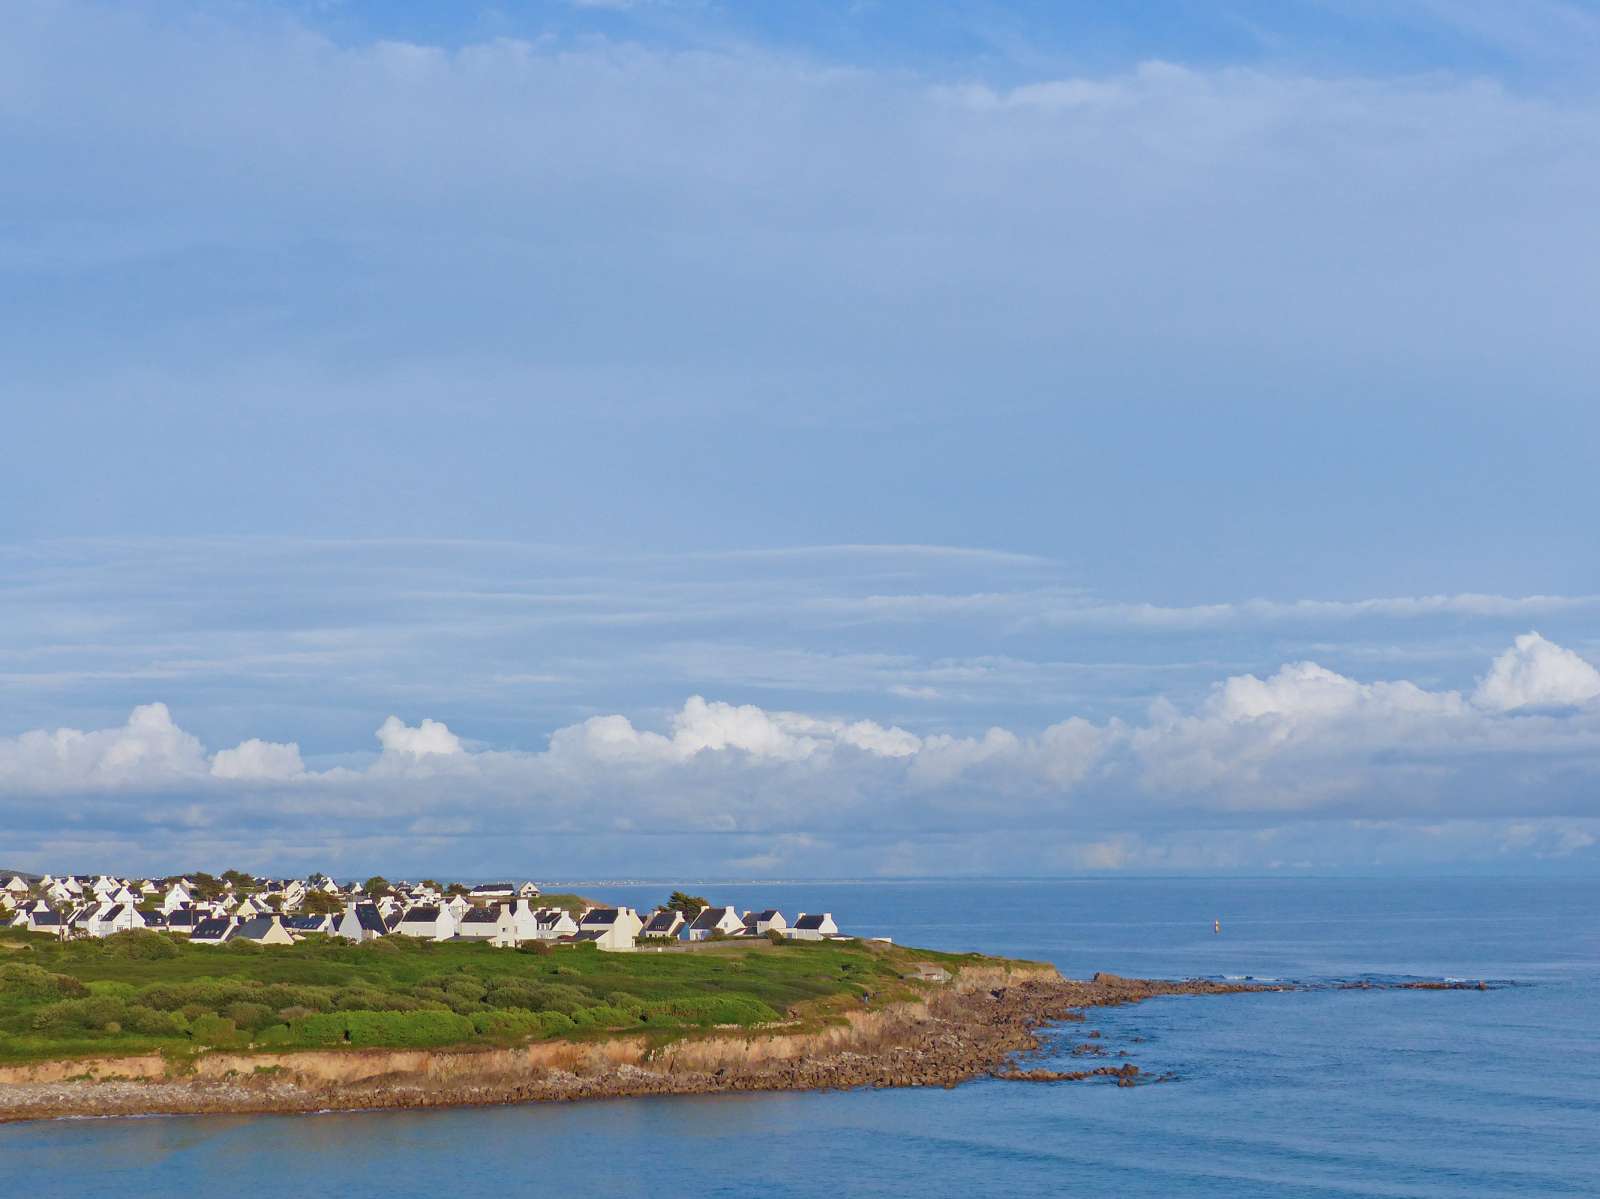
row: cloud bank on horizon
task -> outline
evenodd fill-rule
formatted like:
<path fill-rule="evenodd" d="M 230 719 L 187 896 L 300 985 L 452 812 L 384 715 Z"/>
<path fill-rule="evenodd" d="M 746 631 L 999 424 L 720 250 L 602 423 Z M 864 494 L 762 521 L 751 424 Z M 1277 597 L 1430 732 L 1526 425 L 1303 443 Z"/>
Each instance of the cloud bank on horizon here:
<path fill-rule="evenodd" d="M 1333 868 L 1370 862 L 1314 849 L 1314 827 L 1400 830 L 1399 839 L 1479 841 L 1478 853 L 1556 858 L 1592 849 L 1600 823 L 1600 669 L 1532 631 L 1495 657 L 1470 693 L 1429 690 L 1404 680 L 1363 683 L 1307 661 L 1220 681 L 1190 710 L 1160 699 L 1140 724 L 1068 717 L 1031 734 L 993 726 L 978 735 L 916 734 L 897 726 L 689 698 L 661 731 L 639 728 L 623 714 L 598 715 L 554 731 L 542 751 L 476 746 L 438 720 L 388 717 L 375 734 L 382 750 L 363 766 L 308 769 L 297 745 L 253 739 L 210 753 L 158 702 L 138 706 L 120 728 L 36 730 L 0 741 L 0 790 L 9 795 L 16 851 L 31 856 L 97 848 L 108 825 L 149 843 L 168 834 L 224 854 L 252 856 L 263 842 L 297 841 L 313 823 L 337 859 L 408 841 L 414 861 L 427 849 L 451 862 L 465 840 L 526 842 L 523 851 L 547 855 L 566 838 L 612 839 L 589 860 L 622 868 L 633 845 L 655 833 L 703 845 L 691 855 L 700 868 L 790 873 L 1048 872 L 1069 869 Z M 73 801 L 66 830 L 54 801 Z M 1282 852 L 1314 855 L 1285 863 Z"/>

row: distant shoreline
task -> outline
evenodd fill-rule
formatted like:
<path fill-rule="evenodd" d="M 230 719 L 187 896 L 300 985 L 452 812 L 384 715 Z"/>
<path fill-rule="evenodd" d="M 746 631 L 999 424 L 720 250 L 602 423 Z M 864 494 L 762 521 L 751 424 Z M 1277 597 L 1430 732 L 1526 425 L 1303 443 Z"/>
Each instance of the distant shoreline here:
<path fill-rule="evenodd" d="M 641 1096 L 954 1085 L 987 1075 L 1035 1082 L 1104 1077 L 1126 1086 L 1140 1080 L 1137 1067 L 1122 1063 L 1069 1072 L 1022 1071 L 1009 1064 L 1015 1054 L 1037 1048 L 1036 1030 L 1051 1023 L 1082 1018 L 1085 1010 L 1169 995 L 1209 996 L 1289 989 L 1261 984 L 1126 979 L 1102 974 L 1089 981 L 1066 980 L 1049 966 L 996 962 L 994 966 L 969 967 L 947 985 L 917 1000 L 849 1014 L 828 1028 L 796 1032 L 773 1029 L 714 1030 L 652 1048 L 644 1037 L 624 1036 L 598 1041 L 546 1041 L 513 1048 L 312 1050 L 277 1053 L 210 1052 L 180 1067 L 156 1054 L 0 1067 L 0 1122 L 71 1117 L 119 1117 L 164 1114 L 251 1114 L 472 1106 Z"/>

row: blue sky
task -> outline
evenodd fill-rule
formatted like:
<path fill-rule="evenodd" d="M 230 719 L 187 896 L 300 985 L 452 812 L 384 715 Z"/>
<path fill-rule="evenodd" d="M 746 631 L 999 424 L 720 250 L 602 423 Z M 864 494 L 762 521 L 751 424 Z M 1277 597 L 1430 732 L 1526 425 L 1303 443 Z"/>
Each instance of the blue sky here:
<path fill-rule="evenodd" d="M 263 869 L 765 875 L 1381 870 L 1594 871 L 1600 834 L 1600 566 L 1593 549 L 1600 281 L 1600 6 L 1570 3 L 767 4 L 672 3 L 100 5 L 22 0 L 0 45 L 0 598 L 0 790 L 15 867 L 163 869 L 217 859 Z"/>

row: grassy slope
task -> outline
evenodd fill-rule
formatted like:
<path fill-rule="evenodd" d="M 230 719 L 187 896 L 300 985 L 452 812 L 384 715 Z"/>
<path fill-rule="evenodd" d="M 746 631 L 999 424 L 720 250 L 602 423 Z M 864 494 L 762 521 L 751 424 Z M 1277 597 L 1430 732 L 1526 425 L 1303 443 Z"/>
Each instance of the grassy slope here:
<path fill-rule="evenodd" d="M 150 1051 L 188 1053 L 209 1045 L 282 1049 L 348 1043 L 365 1046 L 479 1043 L 500 1044 L 549 1037 L 586 1038 L 628 1032 L 664 1037 L 726 1024 L 754 1025 L 778 1019 L 824 1020 L 839 1009 L 903 998 L 917 989 L 900 977 L 911 961 L 937 961 L 954 971 L 980 958 L 848 943 L 727 942 L 686 951 L 603 954 L 588 948 L 562 948 L 540 954 L 458 943 L 438 944 L 395 938 L 364 946 L 315 938 L 291 947 L 202 947 L 150 933 L 62 945 L 44 937 L 4 929 L 0 942 L 16 951 L 0 954 L 0 1062 Z M 18 972 L 19 964 L 68 980 L 41 983 L 38 971 Z"/>

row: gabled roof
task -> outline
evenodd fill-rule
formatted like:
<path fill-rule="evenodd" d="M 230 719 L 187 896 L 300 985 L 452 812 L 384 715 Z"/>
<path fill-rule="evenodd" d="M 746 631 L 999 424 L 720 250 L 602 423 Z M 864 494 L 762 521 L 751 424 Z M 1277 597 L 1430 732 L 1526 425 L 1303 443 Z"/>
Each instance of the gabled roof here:
<path fill-rule="evenodd" d="M 472 908 L 461 917 L 461 924 L 498 924 L 500 917 L 500 912 L 498 908 Z"/>
<path fill-rule="evenodd" d="M 597 908 L 585 913 L 580 923 L 584 925 L 610 925 L 615 923 L 619 917 L 619 910 L 614 908 Z"/>
<path fill-rule="evenodd" d="M 381 934 L 389 931 L 382 915 L 375 904 L 364 903 L 355 905 L 355 916 L 360 929 Z"/>
<path fill-rule="evenodd" d="M 825 920 L 830 918 L 829 914 L 821 913 L 801 915 L 797 920 L 794 927 L 800 929 L 808 930 L 821 928 Z"/>
<path fill-rule="evenodd" d="M 245 921 L 238 926 L 235 935 L 246 940 L 257 940 L 268 933 L 276 922 L 272 916 L 259 916 Z"/>
<path fill-rule="evenodd" d="M 233 934 L 234 925 L 230 920 L 213 918 L 201 921 L 194 926 L 190 938 L 225 940 Z"/>
<path fill-rule="evenodd" d="M 721 907 L 708 907 L 702 910 L 695 918 L 690 927 L 694 929 L 714 929 L 727 916 L 732 916 L 737 922 L 739 918 L 732 907 L 725 906 Z"/>
<path fill-rule="evenodd" d="M 683 913 L 675 909 L 667 909 L 653 914 L 645 925 L 643 933 L 657 933 L 670 932 L 676 929 L 683 921 Z"/>
<path fill-rule="evenodd" d="M 402 923 L 432 923 L 438 920 L 440 913 L 440 908 L 435 905 L 419 905 L 407 909 L 402 916 Z"/>

